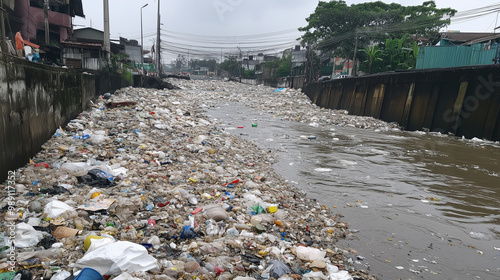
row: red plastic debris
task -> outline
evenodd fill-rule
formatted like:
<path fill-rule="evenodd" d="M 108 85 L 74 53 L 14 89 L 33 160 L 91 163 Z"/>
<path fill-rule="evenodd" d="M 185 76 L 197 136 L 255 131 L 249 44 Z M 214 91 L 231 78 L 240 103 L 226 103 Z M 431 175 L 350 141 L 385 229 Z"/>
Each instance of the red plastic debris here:
<path fill-rule="evenodd" d="M 215 266 L 214 271 L 217 275 L 219 275 L 224 272 L 226 271 L 224 269 L 217 266 Z"/>
<path fill-rule="evenodd" d="M 50 167 L 48 163 L 42 162 L 44 163 L 37 163 L 33 166 L 37 167 L 44 166 L 42 167 L 49 168 Z"/>
<path fill-rule="evenodd" d="M 204 209 L 202 207 L 198 207 L 192 211 L 191 214 L 195 215 L 196 214 L 202 211 Z"/>
<path fill-rule="evenodd" d="M 239 182 L 241 180 L 237 179 L 229 183 L 223 184 L 223 186 L 226 186 L 230 184 L 235 184 Z"/>
<path fill-rule="evenodd" d="M 168 201 L 164 203 L 159 202 L 161 203 L 157 203 L 157 206 L 160 207 L 164 207 L 168 205 L 169 205 L 170 202 Z"/>

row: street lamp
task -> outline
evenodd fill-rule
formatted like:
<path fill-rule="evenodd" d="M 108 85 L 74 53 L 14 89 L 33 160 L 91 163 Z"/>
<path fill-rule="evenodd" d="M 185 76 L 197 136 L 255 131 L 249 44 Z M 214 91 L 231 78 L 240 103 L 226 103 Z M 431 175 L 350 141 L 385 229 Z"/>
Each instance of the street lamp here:
<path fill-rule="evenodd" d="M 141 69 L 143 72 L 144 74 L 144 65 L 143 48 L 143 32 L 142 15 L 142 9 L 147 6 L 149 5 L 147 4 L 146 4 L 140 8 L 141 13 L 141 44 Z"/>

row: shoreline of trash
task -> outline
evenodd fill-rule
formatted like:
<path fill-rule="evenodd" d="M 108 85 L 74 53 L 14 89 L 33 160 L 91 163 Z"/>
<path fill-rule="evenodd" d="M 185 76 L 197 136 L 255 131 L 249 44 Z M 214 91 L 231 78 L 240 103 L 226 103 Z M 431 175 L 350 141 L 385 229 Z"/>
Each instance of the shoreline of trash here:
<path fill-rule="evenodd" d="M 376 279 L 367 272 L 353 269 L 352 262 L 344 256 L 345 251 L 335 246 L 335 241 L 349 234 L 348 224 L 326 206 L 308 198 L 303 190 L 289 184 L 272 170 L 275 155 L 261 150 L 253 144 L 229 134 L 204 115 L 203 109 L 222 100 L 243 102 L 258 109 L 275 114 L 284 120 L 308 122 L 312 125 L 342 125 L 378 129 L 397 129 L 397 127 L 371 118 L 354 117 L 338 112 L 318 108 L 297 90 L 283 89 L 279 91 L 264 86 L 247 86 L 231 82 L 213 81 L 173 81 L 181 89 L 172 91 L 137 88 L 124 88 L 115 92 L 109 100 L 101 99 L 64 128 L 60 128 L 29 163 L 15 172 L 15 211 L 7 211 L 11 200 L 2 199 L 2 230 L 0 271 L 9 273 L 9 253 L 15 251 L 16 270 L 46 279 L 69 279 L 84 268 L 92 268 L 112 279 L 176 279 L 181 278 L 204 279 Z M 8 224 L 16 223 L 15 238 L 9 240 Z M 256 102 L 256 98 L 267 98 L 267 104 Z M 11 197 L 9 193 L 3 188 L 3 198 Z M 233 94 L 246 90 L 249 94 Z M 30 279 L 21 273 L 21 279 Z M 16 248 L 9 242 L 14 240 Z"/>

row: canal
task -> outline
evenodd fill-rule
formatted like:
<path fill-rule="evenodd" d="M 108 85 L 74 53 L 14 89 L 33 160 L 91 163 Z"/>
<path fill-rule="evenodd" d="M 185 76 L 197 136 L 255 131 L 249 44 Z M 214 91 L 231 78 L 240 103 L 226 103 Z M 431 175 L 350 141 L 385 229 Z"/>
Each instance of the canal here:
<path fill-rule="evenodd" d="M 247 107 L 241 102 L 214 101 L 207 101 L 207 114 L 229 132 L 255 143 L 261 148 L 279 154 L 279 161 L 275 165 L 275 169 L 292 183 L 307 191 L 309 196 L 330 207 L 332 211 L 343 215 L 351 230 L 351 234 L 336 245 L 346 250 L 357 268 L 369 270 L 381 279 L 499 279 L 500 271 L 500 144 L 477 139 L 469 140 L 439 134 L 385 129 L 378 130 L 336 126 L 321 126 L 282 120 L 272 115 Z"/>

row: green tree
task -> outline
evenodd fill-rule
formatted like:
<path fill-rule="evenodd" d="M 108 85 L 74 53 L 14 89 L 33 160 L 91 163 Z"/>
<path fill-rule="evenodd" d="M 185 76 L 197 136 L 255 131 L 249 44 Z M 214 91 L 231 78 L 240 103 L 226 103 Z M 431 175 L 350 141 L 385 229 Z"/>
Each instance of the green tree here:
<path fill-rule="evenodd" d="M 406 70 L 415 68 L 418 51 L 418 47 L 417 43 L 412 41 L 406 35 L 401 38 L 390 39 L 386 39 L 384 43 L 380 43 L 378 46 L 374 46 L 360 50 L 360 58 L 363 62 L 360 66 L 360 70 L 370 73 L 377 73 L 387 71 Z"/>
<path fill-rule="evenodd" d="M 212 71 L 216 71 L 215 70 L 217 63 L 215 59 L 202 59 L 204 60 L 199 60 L 198 65 L 200 67 L 205 67 L 209 68 L 209 71 L 214 72 Z"/>
<path fill-rule="evenodd" d="M 428 38 L 433 44 L 437 39 L 439 30 L 450 23 L 449 18 L 455 14 L 456 10 L 449 8 L 438 9 L 433 1 L 426 1 L 422 5 L 406 7 L 396 3 L 387 4 L 380 1 L 356 4 L 348 6 L 344 0 L 326 2 L 320 1 L 314 12 L 306 19 L 308 25 L 298 29 L 306 33 L 300 38 L 303 45 L 316 44 L 318 49 L 325 51 L 334 51 L 335 55 L 347 58 L 352 58 L 354 54 L 354 43 L 355 37 L 360 38 L 360 45 L 368 45 L 369 40 L 382 42 L 389 38 L 401 38 L 405 33 L 414 38 Z"/>
<path fill-rule="evenodd" d="M 187 61 L 184 55 L 180 55 L 180 53 L 174 62 L 175 68 L 176 70 L 181 71 L 183 67 L 187 64 Z"/>
<path fill-rule="evenodd" d="M 230 75 L 235 76 L 239 76 L 240 74 L 241 69 L 239 64 L 235 57 L 231 56 L 232 57 L 226 57 L 226 60 L 223 62 L 219 64 L 220 69 L 221 69 L 229 73 Z"/>
<path fill-rule="evenodd" d="M 360 67 L 362 71 L 367 71 L 370 75 L 372 72 L 372 68 L 373 64 L 379 61 L 383 61 L 384 60 L 380 57 L 382 56 L 382 52 L 379 48 L 378 46 L 369 46 L 368 49 L 361 49 L 360 51 L 364 53 L 366 57 L 366 60 L 362 63 Z"/>
<path fill-rule="evenodd" d="M 416 57 L 418 54 L 418 47 L 415 42 L 412 42 L 406 35 L 401 38 L 391 39 L 387 39 L 385 43 L 383 55 L 384 64 L 386 68 L 385 71 L 404 70 L 411 69 L 415 67 L 416 61 Z"/>
<path fill-rule="evenodd" d="M 116 54 L 112 54 L 111 53 L 109 62 L 105 63 L 103 70 L 106 71 L 118 73 L 121 73 L 123 64 L 129 57 L 129 55 L 123 52 L 120 52 Z"/>
<path fill-rule="evenodd" d="M 217 63 L 215 59 L 201 59 L 203 60 L 197 59 L 191 59 L 189 62 L 189 68 L 192 69 L 197 70 L 201 68 L 199 67 L 207 67 L 209 70 L 210 71 L 214 72 L 217 64 Z"/>
<path fill-rule="evenodd" d="M 244 70 L 243 73 L 243 78 L 248 79 L 255 79 L 255 70 Z"/>
<path fill-rule="evenodd" d="M 275 75 L 277 78 L 281 77 L 285 77 L 290 75 L 290 73 L 292 65 L 292 55 L 290 54 L 286 54 L 288 55 L 285 55 L 279 60 L 278 67 L 276 70 Z"/>
<path fill-rule="evenodd" d="M 191 59 L 188 63 L 188 68 L 191 69 L 195 69 L 193 70 L 199 69 L 200 66 L 197 64 L 199 64 L 199 60 L 197 59 Z"/>

